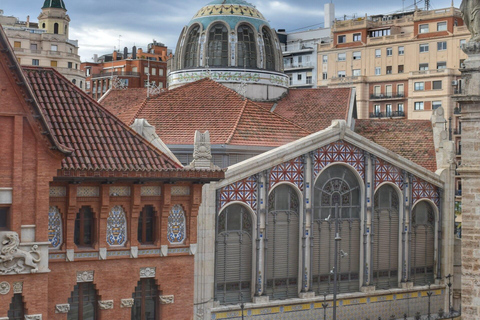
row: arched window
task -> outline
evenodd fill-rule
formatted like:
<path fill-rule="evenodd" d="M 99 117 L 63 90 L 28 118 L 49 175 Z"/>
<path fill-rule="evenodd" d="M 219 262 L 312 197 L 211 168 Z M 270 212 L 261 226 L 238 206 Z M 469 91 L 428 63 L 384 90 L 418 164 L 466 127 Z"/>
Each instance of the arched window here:
<path fill-rule="evenodd" d="M 313 279 L 312 286 L 315 291 L 320 294 L 333 292 L 334 275 L 330 272 L 334 269 L 336 221 L 336 216 L 338 220 L 338 232 L 341 238 L 339 242 L 337 279 L 339 292 L 354 292 L 359 290 L 360 256 L 360 232 L 361 194 L 358 180 L 350 169 L 342 165 L 333 165 L 323 171 L 315 184 L 314 195 L 314 206 L 313 243 L 314 247 L 312 259 L 312 273 Z"/>
<path fill-rule="evenodd" d="M 94 216 L 92 211 L 90 207 L 82 207 L 77 214 L 75 221 L 74 239 L 74 243 L 78 246 L 92 246 L 93 242 L 94 230 Z"/>
<path fill-rule="evenodd" d="M 173 206 L 170 212 L 168 219 L 167 238 L 171 244 L 179 244 L 183 243 L 186 237 L 186 220 L 185 213 L 181 205 L 178 204 Z"/>
<path fill-rule="evenodd" d="M 280 299 L 293 298 L 298 296 L 298 276 L 299 246 L 299 200 L 297 194 L 293 188 L 285 184 L 277 187 L 269 194 L 269 205 L 267 217 L 267 244 L 266 281 L 267 279 L 266 292 L 272 299 Z"/>
<path fill-rule="evenodd" d="M 245 25 L 241 25 L 237 30 L 238 36 L 238 47 L 237 66 L 241 67 L 250 68 L 257 68 L 257 59 L 256 46 L 255 35 L 253 31 L 249 26 Z"/>
<path fill-rule="evenodd" d="M 70 298 L 67 300 L 70 305 L 70 309 L 67 316 L 67 320 L 96 320 L 98 313 L 97 292 L 96 292 L 94 284 L 90 282 L 83 283 L 77 283 L 75 286 Z"/>
<path fill-rule="evenodd" d="M 198 67 L 198 60 L 197 56 L 198 52 L 199 34 L 199 26 L 195 26 L 189 33 L 187 37 L 187 43 L 185 47 L 185 53 L 184 64 L 185 68 L 193 68 Z"/>
<path fill-rule="evenodd" d="M 398 195 L 395 189 L 389 185 L 383 185 L 376 193 L 374 199 L 373 234 L 374 242 L 372 247 L 373 263 L 372 269 L 373 273 L 373 283 L 377 289 L 388 289 L 398 287 L 398 265 L 399 225 L 399 202 Z"/>
<path fill-rule="evenodd" d="M 241 204 L 234 204 L 229 206 L 218 215 L 217 229 L 216 252 L 216 300 L 223 304 L 227 304 L 251 301 L 252 258 L 252 236 L 253 231 L 251 215 Z"/>
<path fill-rule="evenodd" d="M 80 81 L 80 86 L 79 86 L 82 90 L 83 88 L 83 81 Z"/>
<path fill-rule="evenodd" d="M 434 259 L 435 241 L 434 237 L 435 223 L 435 214 L 431 205 L 427 201 L 422 201 L 415 205 L 412 215 L 412 224 L 410 250 L 411 254 L 411 275 L 414 285 L 418 286 L 425 285 L 429 283 L 434 283 Z"/>
<path fill-rule="evenodd" d="M 153 244 L 155 241 L 155 232 L 154 234 L 155 226 L 155 214 L 153 206 L 145 206 L 141 212 L 139 217 L 138 224 L 138 242 L 141 244 Z"/>
<path fill-rule="evenodd" d="M 48 225 L 48 234 L 51 247 L 57 249 L 62 245 L 63 241 L 63 237 L 62 218 L 58 208 L 55 206 L 50 206 L 49 211 L 48 218 L 49 216 Z"/>
<path fill-rule="evenodd" d="M 217 67 L 221 66 L 225 67 L 228 66 L 228 31 L 225 25 L 219 23 L 214 25 L 209 31 L 208 46 L 208 65 L 211 67 Z"/>
<path fill-rule="evenodd" d="M 133 295 L 134 303 L 131 313 L 131 320 L 157 320 L 158 318 L 159 309 L 158 300 L 159 293 L 154 279 L 141 279 L 138 283 Z"/>
<path fill-rule="evenodd" d="M 72 82 L 75 86 L 76 83 L 76 79 L 73 79 Z"/>
<path fill-rule="evenodd" d="M 58 34 L 59 32 L 59 25 L 60 24 L 56 23 L 54 25 L 54 34 Z"/>
<path fill-rule="evenodd" d="M 111 246 L 121 246 L 125 245 L 127 238 L 127 221 L 125 212 L 122 206 L 114 206 L 111 210 L 107 219 L 107 233 L 106 237 L 107 243 Z"/>
<path fill-rule="evenodd" d="M 44 22 L 42 25 L 43 30 L 44 28 L 45 30 L 46 25 Z"/>
<path fill-rule="evenodd" d="M 263 28 L 263 37 L 265 49 L 265 60 L 266 64 L 265 65 L 267 70 L 271 70 L 274 71 L 275 69 L 275 57 L 274 46 L 272 38 L 270 31 L 266 28 Z"/>
<path fill-rule="evenodd" d="M 18 294 L 14 294 L 8 311 L 8 319 L 11 320 L 24 320 L 25 318 L 25 311 L 24 313 L 25 306 L 22 294 L 16 293 Z"/>

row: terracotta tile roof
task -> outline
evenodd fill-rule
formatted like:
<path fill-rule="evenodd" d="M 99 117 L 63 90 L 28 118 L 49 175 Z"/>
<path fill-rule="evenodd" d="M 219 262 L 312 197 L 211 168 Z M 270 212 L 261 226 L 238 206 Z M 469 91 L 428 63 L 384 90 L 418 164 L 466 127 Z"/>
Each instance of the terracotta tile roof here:
<path fill-rule="evenodd" d="M 108 91 L 102 98 L 99 103 L 125 123 L 129 123 L 133 122 L 135 114 L 137 113 L 142 104 L 147 98 L 147 88 L 128 88 L 126 89 L 113 89 Z"/>
<path fill-rule="evenodd" d="M 431 122 L 427 120 L 416 120 L 397 119 L 393 120 L 355 120 L 355 132 L 374 142 L 423 167 L 433 172 L 437 170 L 436 161 L 436 156 L 433 135 L 433 131 Z"/>
<path fill-rule="evenodd" d="M 62 170 L 105 171 L 158 171 L 182 169 L 180 166 L 141 137 L 117 118 L 110 113 L 53 69 L 43 68 L 25 67 L 24 72 L 36 98 L 39 106 L 46 119 L 52 133 L 61 144 L 74 151 L 62 161 Z"/>
<path fill-rule="evenodd" d="M 311 132 L 316 132 L 324 129 L 330 126 L 333 120 L 347 120 L 350 107 L 351 93 L 351 88 L 318 88 L 314 89 L 290 89 L 289 94 L 279 101 L 273 112 L 289 120 L 307 130 Z M 262 105 L 270 109 L 274 106 L 270 103 L 263 103 Z"/>
<path fill-rule="evenodd" d="M 209 130 L 212 144 L 255 145 L 276 147 L 310 134 L 307 130 L 303 129 L 278 115 L 269 113 L 268 111 L 249 100 L 245 101 L 235 91 L 206 78 L 163 93 L 145 101 L 134 118 L 146 118 L 150 124 L 156 127 L 156 131 L 159 136 L 167 145 L 182 144 L 193 144 L 195 130 Z"/>

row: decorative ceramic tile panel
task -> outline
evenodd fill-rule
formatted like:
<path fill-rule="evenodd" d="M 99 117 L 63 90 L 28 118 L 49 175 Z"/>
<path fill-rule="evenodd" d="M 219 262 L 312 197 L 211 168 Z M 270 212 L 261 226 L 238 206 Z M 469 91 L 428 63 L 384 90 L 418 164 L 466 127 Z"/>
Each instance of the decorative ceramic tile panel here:
<path fill-rule="evenodd" d="M 171 191 L 171 195 L 174 196 L 185 196 L 190 195 L 190 187 L 186 186 L 172 186 Z"/>
<path fill-rule="evenodd" d="M 49 196 L 52 197 L 65 197 L 67 192 L 66 189 L 66 187 L 60 186 L 53 186 L 49 188 Z"/>
<path fill-rule="evenodd" d="M 130 196 L 131 192 L 131 191 L 130 187 L 126 186 L 113 186 L 109 188 L 109 195 L 114 197 L 117 196 Z"/>
<path fill-rule="evenodd" d="M 322 169 L 332 163 L 339 162 L 343 162 L 349 164 L 355 168 L 362 178 L 364 178 L 365 169 L 364 154 L 362 150 L 346 142 L 342 141 L 338 141 L 332 143 L 317 150 L 314 156 L 314 173 L 317 177 Z"/>
<path fill-rule="evenodd" d="M 161 196 L 161 187 L 159 186 L 141 186 L 141 196 Z"/>
<path fill-rule="evenodd" d="M 189 253 L 190 251 L 190 249 L 188 248 L 169 248 L 168 250 L 168 254 L 172 254 Z"/>
<path fill-rule="evenodd" d="M 249 206 L 255 211 L 257 207 L 257 179 L 255 175 L 246 179 L 236 182 L 221 189 L 220 194 L 220 208 L 222 208 L 229 203 L 235 201 L 243 202 Z"/>
<path fill-rule="evenodd" d="M 80 186 L 78 187 L 77 188 L 77 197 L 99 197 L 100 193 L 99 187 L 95 186 Z"/>
<path fill-rule="evenodd" d="M 138 255 L 159 255 L 160 253 L 160 249 L 149 249 L 145 250 L 138 250 Z"/>
<path fill-rule="evenodd" d="M 176 204 L 171 208 L 170 214 L 168 218 L 168 223 L 167 238 L 171 244 L 181 244 L 185 240 L 186 230 L 186 224 L 185 213 L 181 205 Z"/>
<path fill-rule="evenodd" d="M 375 164 L 375 189 L 381 184 L 385 182 L 390 182 L 396 184 L 401 190 L 403 187 L 403 179 L 401 170 L 397 167 L 392 165 L 385 161 L 381 159 L 376 159 Z"/>
<path fill-rule="evenodd" d="M 419 200 L 424 199 L 428 199 L 434 202 L 438 207 L 440 204 L 440 193 L 439 188 L 423 180 L 413 176 L 413 180 L 412 193 L 413 193 L 412 198 L 413 203 Z"/>
<path fill-rule="evenodd" d="M 99 253 L 97 252 L 86 252 L 84 253 L 75 253 L 74 255 L 74 259 L 89 258 L 97 258 L 99 257 Z"/>
<path fill-rule="evenodd" d="M 111 210 L 107 219 L 107 243 L 111 246 L 123 246 L 126 241 L 126 234 L 127 229 L 126 218 L 125 212 L 121 206 L 114 206 Z"/>
<path fill-rule="evenodd" d="M 130 256 L 130 251 L 108 251 L 107 254 L 108 257 L 117 256 Z"/>
<path fill-rule="evenodd" d="M 302 157 L 297 158 L 279 165 L 271 169 L 270 176 L 270 187 L 272 188 L 280 182 L 290 182 L 298 186 L 300 190 L 303 190 L 304 178 L 304 163 Z"/>
<path fill-rule="evenodd" d="M 48 216 L 48 239 L 50 243 L 53 248 L 58 249 L 61 245 L 63 243 L 63 239 L 62 218 L 58 208 L 55 206 L 50 206 Z"/>

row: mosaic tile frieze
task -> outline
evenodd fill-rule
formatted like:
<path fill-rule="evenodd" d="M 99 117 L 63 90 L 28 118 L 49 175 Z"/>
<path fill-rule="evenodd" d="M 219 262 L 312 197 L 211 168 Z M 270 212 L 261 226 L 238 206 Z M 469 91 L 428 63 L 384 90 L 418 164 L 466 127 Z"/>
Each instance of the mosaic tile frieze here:
<path fill-rule="evenodd" d="M 172 186 L 171 191 L 171 195 L 174 196 L 186 196 L 190 195 L 190 187 L 188 186 Z"/>
<path fill-rule="evenodd" d="M 222 208 L 226 205 L 231 202 L 237 201 L 242 202 L 248 205 L 254 212 L 257 208 L 257 176 L 252 176 L 248 178 L 237 182 L 236 182 L 221 189 L 220 194 L 220 208 Z"/>
<path fill-rule="evenodd" d="M 50 206 L 48 216 L 48 239 L 50 243 L 52 248 L 58 249 L 63 242 L 63 237 L 62 218 L 60 213 L 58 207 L 54 206 Z"/>
<path fill-rule="evenodd" d="M 381 159 L 376 158 L 375 163 L 375 189 L 380 185 L 385 182 L 390 182 L 396 184 L 401 190 L 403 187 L 403 180 L 402 171 L 398 167 L 394 166 L 387 162 Z"/>
<path fill-rule="evenodd" d="M 99 197 L 100 193 L 100 190 L 98 186 L 80 186 L 78 187 L 77 188 L 77 197 Z"/>
<path fill-rule="evenodd" d="M 185 213 L 181 205 L 178 204 L 173 206 L 170 212 L 168 219 L 168 225 L 167 234 L 168 239 L 171 244 L 180 244 L 184 242 L 186 235 L 186 222 Z"/>
<path fill-rule="evenodd" d="M 417 177 L 413 177 L 412 186 L 412 198 L 413 204 L 422 199 L 428 199 L 435 203 L 437 207 L 440 205 L 440 192 L 439 188 Z"/>
<path fill-rule="evenodd" d="M 52 197 L 65 197 L 67 193 L 66 187 L 60 186 L 51 186 L 49 189 L 49 196 Z"/>
<path fill-rule="evenodd" d="M 109 188 L 109 195 L 112 197 L 121 197 L 130 196 L 131 192 L 131 188 L 127 186 L 113 186 Z"/>
<path fill-rule="evenodd" d="M 122 246 L 125 244 L 127 237 L 126 238 L 127 232 L 127 224 L 125 212 L 122 206 L 114 206 L 111 210 L 107 219 L 107 243 L 111 246 Z"/>
<path fill-rule="evenodd" d="M 337 141 L 330 144 L 320 148 L 315 152 L 314 157 L 314 174 L 316 178 L 322 169 L 329 165 L 333 163 L 340 162 L 346 163 L 354 167 L 363 179 L 365 175 L 365 159 L 364 152 L 360 149 L 344 141 Z"/>
<path fill-rule="evenodd" d="M 141 196 L 161 196 L 161 186 L 142 186 L 141 189 Z"/>
<path fill-rule="evenodd" d="M 271 169 L 270 174 L 270 187 L 273 188 L 277 184 L 281 182 L 289 182 L 293 184 L 297 185 L 300 190 L 303 190 L 304 180 L 304 162 L 302 156 L 279 165 Z"/>

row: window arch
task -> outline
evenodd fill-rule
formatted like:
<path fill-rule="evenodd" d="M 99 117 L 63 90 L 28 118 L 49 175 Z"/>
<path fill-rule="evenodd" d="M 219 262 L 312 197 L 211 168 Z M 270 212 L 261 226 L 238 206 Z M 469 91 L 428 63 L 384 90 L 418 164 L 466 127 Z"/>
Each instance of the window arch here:
<path fill-rule="evenodd" d="M 335 242 L 335 216 L 338 216 L 340 241 L 338 252 L 348 253 L 338 258 L 338 288 L 340 293 L 359 291 L 360 259 L 360 237 L 361 223 L 360 219 L 361 207 L 361 192 L 358 180 L 352 171 L 344 165 L 334 165 L 325 169 L 316 181 L 314 190 L 313 239 L 312 274 L 312 288 L 320 294 L 333 292 L 334 275 L 329 272 L 333 269 L 335 254 L 334 250 Z M 339 206 L 336 214 L 336 206 Z"/>
<path fill-rule="evenodd" d="M 98 312 L 98 298 L 96 290 L 94 284 L 90 282 L 83 283 L 77 283 L 75 286 L 70 298 L 67 300 L 70 305 L 70 309 L 67 315 L 67 320 L 93 320 L 97 318 Z"/>
<path fill-rule="evenodd" d="M 412 215 L 412 224 L 410 249 L 411 255 L 411 275 L 414 285 L 426 285 L 434 282 L 434 263 L 435 241 L 434 233 L 435 229 L 435 214 L 432 205 L 426 201 L 421 201 L 415 205 Z"/>
<path fill-rule="evenodd" d="M 223 304 L 246 302 L 251 302 L 252 272 L 252 244 L 253 228 L 252 217 L 246 208 L 239 204 L 232 204 L 222 211 L 218 217 L 217 224 L 216 257 L 216 300 Z"/>
<path fill-rule="evenodd" d="M 159 293 L 154 279 L 141 279 L 138 283 L 134 293 L 132 297 L 134 300 L 134 304 L 132 308 L 131 315 L 131 320 L 157 320 L 159 312 L 159 305 L 158 300 Z"/>
<path fill-rule="evenodd" d="M 56 23 L 54 25 L 54 34 L 58 34 L 59 32 L 59 25 L 60 24 Z"/>
<path fill-rule="evenodd" d="M 94 215 L 90 207 L 82 207 L 77 214 L 75 221 L 74 239 L 74 243 L 78 246 L 92 246 L 94 238 Z"/>
<path fill-rule="evenodd" d="M 270 70 L 275 71 L 275 56 L 274 45 L 270 31 L 266 28 L 264 26 L 263 31 L 263 37 L 265 49 L 265 65 L 267 70 Z"/>
<path fill-rule="evenodd" d="M 8 319 L 11 320 L 24 320 L 25 318 L 25 303 L 24 303 L 22 294 L 18 293 L 17 293 L 13 295 L 8 312 Z"/>
<path fill-rule="evenodd" d="M 121 246 L 125 245 L 127 238 L 127 221 L 125 212 L 122 206 L 114 206 L 109 213 L 107 220 L 107 232 L 106 239 L 107 243 L 111 246 Z"/>
<path fill-rule="evenodd" d="M 250 68 L 257 68 L 257 54 L 255 36 L 254 32 L 252 28 L 246 25 L 239 26 L 237 31 L 238 37 L 238 55 L 237 66 L 241 67 Z"/>
<path fill-rule="evenodd" d="M 153 244 L 155 241 L 155 225 L 156 223 L 154 207 L 149 205 L 144 207 L 140 214 L 138 222 L 138 230 L 137 234 L 138 238 L 138 242 L 141 244 Z"/>
<path fill-rule="evenodd" d="M 62 245 L 63 241 L 63 229 L 62 218 L 58 207 L 54 206 L 49 206 L 48 223 L 48 237 L 50 244 L 52 248 L 57 249 Z"/>
<path fill-rule="evenodd" d="M 221 66 L 225 67 L 228 66 L 228 31 L 226 26 L 222 23 L 218 23 L 210 28 L 208 40 L 208 65 L 211 67 L 217 67 Z"/>
<path fill-rule="evenodd" d="M 198 67 L 198 49 L 199 35 L 200 37 L 199 30 L 199 26 L 197 25 L 190 31 L 187 37 L 187 42 L 185 48 L 185 53 L 184 64 L 185 68 L 193 68 Z"/>
<path fill-rule="evenodd" d="M 372 269 L 373 273 L 373 283 L 377 289 L 388 289 L 398 287 L 398 260 L 399 252 L 398 248 L 399 242 L 399 201 L 397 191 L 391 186 L 387 184 L 380 187 L 380 189 L 375 193 L 374 202 L 373 233 L 374 242 L 372 247 L 373 263 Z"/>
<path fill-rule="evenodd" d="M 267 220 L 267 255 L 266 278 L 267 282 L 266 289 L 266 293 L 273 299 L 280 299 L 293 298 L 298 296 L 298 276 L 299 246 L 299 219 L 300 203 L 296 191 L 290 186 L 286 184 L 282 184 L 272 190 L 269 196 Z"/>

